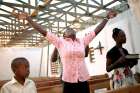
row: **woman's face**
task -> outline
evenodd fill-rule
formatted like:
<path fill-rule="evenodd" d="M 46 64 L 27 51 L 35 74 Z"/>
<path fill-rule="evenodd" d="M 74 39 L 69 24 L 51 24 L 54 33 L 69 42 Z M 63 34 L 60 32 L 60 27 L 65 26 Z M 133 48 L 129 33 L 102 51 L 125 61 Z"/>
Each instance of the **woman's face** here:
<path fill-rule="evenodd" d="M 126 43 L 126 36 L 124 32 L 125 31 L 120 31 L 117 37 L 116 36 L 116 41 L 119 43 L 123 43 L 121 44 Z"/>
<path fill-rule="evenodd" d="M 75 38 L 76 36 L 76 32 L 72 29 L 68 29 L 70 30 L 66 30 L 63 35 L 64 38 Z"/>

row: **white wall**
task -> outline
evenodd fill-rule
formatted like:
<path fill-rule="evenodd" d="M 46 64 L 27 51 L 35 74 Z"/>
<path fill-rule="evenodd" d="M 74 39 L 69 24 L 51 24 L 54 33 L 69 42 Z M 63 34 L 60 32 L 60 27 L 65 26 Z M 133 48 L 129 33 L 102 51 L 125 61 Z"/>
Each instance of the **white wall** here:
<path fill-rule="evenodd" d="M 35 77 L 37 77 L 39 74 L 39 68 L 41 60 L 40 61 L 41 57 L 41 48 L 0 48 L 0 80 L 10 79 L 13 75 L 12 70 L 11 72 L 11 68 L 10 65 L 11 67 L 11 62 L 14 58 L 19 57 L 24 57 L 28 59 L 30 63 L 30 72 L 31 70 L 30 76 Z"/>
<path fill-rule="evenodd" d="M 132 38 L 132 45 L 133 53 L 137 53 L 140 54 L 140 40 L 139 42 L 140 38 L 140 23 L 133 14 L 134 13 L 130 13 L 128 16 L 129 18 L 129 23 L 130 21 L 129 25 L 130 23 L 129 28 L 130 28 L 130 32 L 129 32 L 131 37 L 129 38 Z M 137 66 L 136 67 L 136 71 L 140 73 L 140 59 L 139 62 Z"/>
<path fill-rule="evenodd" d="M 53 48 L 54 50 L 54 46 L 52 45 L 50 45 L 48 49 L 48 46 L 47 46 L 43 48 L 25 48 L 17 47 L 13 48 L 15 47 L 9 48 L 0 48 L 0 65 L 1 63 L 0 68 L 0 80 L 5 80 L 9 79 L 13 76 L 13 72 L 11 70 L 11 62 L 14 58 L 19 57 L 24 57 L 28 59 L 30 63 L 30 76 L 28 77 L 36 77 L 51 76 L 50 60 L 50 56 L 52 53 Z"/>

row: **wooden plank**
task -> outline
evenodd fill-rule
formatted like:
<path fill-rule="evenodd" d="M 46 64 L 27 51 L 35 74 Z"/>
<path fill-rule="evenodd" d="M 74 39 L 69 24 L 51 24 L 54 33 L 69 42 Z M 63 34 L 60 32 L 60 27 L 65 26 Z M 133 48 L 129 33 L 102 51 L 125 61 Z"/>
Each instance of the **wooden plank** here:
<path fill-rule="evenodd" d="M 115 90 L 111 90 L 105 93 L 140 93 L 140 84 L 138 84 L 134 86 L 130 86 L 128 87 L 122 88 Z"/>
<path fill-rule="evenodd" d="M 108 75 L 107 74 L 103 74 L 103 75 L 92 76 L 90 80 L 89 81 L 90 88 L 90 92 L 93 93 L 96 91 L 94 90 L 100 89 L 107 88 L 105 89 L 110 90 L 110 79 Z"/>

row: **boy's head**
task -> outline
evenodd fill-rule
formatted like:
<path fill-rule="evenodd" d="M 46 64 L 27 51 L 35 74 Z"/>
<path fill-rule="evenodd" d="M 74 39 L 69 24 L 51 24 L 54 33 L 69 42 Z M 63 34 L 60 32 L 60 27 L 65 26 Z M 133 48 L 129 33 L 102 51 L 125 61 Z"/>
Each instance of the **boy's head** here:
<path fill-rule="evenodd" d="M 30 72 L 29 70 L 30 66 L 29 68 L 29 63 L 27 59 L 23 57 L 18 57 L 20 58 L 16 58 L 12 61 L 11 66 L 12 70 L 14 73 L 16 77 L 23 78 L 27 78 L 28 77 Z"/>

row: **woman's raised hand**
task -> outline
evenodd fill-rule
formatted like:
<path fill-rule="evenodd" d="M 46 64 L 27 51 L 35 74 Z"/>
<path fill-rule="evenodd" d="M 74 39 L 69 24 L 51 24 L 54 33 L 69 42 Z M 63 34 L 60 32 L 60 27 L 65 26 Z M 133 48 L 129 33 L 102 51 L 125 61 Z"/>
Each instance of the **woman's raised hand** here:
<path fill-rule="evenodd" d="M 14 9 L 12 12 L 13 17 L 14 16 L 20 20 L 26 20 L 28 16 L 28 14 L 24 12 L 20 12 L 16 13 Z"/>
<path fill-rule="evenodd" d="M 107 17 L 109 19 L 116 17 L 117 13 L 118 12 L 112 10 L 108 12 Z"/>

